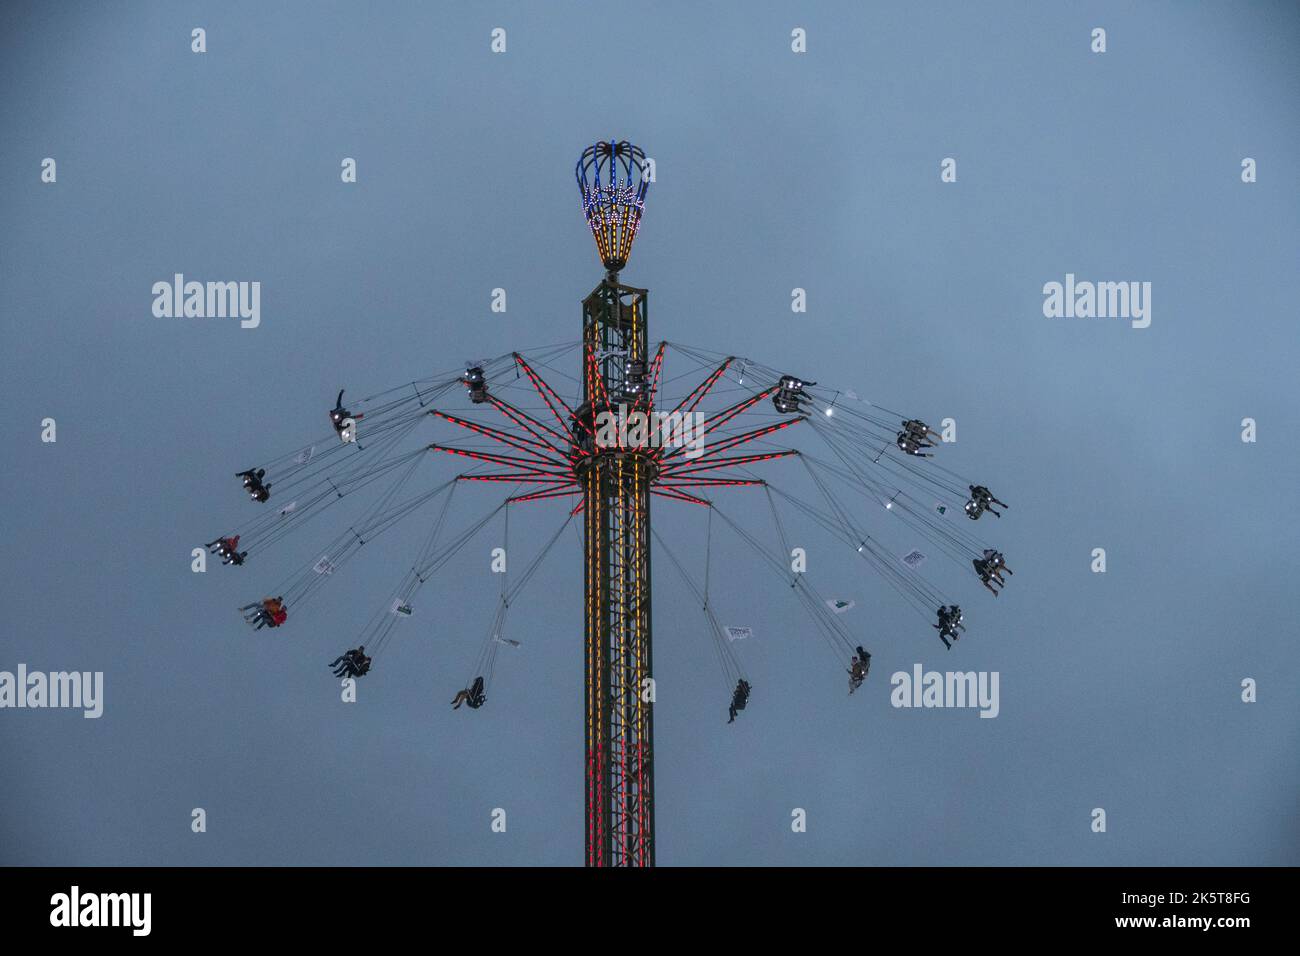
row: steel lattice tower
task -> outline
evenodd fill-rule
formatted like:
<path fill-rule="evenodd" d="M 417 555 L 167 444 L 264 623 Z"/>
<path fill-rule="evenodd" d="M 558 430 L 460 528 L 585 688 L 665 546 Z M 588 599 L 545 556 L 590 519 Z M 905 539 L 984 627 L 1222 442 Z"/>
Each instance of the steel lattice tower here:
<path fill-rule="evenodd" d="M 711 501 L 691 492 L 700 489 L 765 485 L 760 479 L 716 477 L 713 472 L 797 454 L 789 450 L 727 456 L 721 454 L 806 420 L 797 392 L 803 384 L 789 376 L 719 411 L 705 415 L 699 406 L 735 360 L 728 356 L 669 411 L 657 410 L 666 344 L 661 341 L 650 355 L 646 290 L 622 284 L 618 274 L 626 264 L 641 221 L 651 168 L 642 150 L 626 141 L 597 142 L 582 153 L 575 170 L 584 212 L 606 273 L 582 304 L 581 400 L 574 409 L 518 351 L 512 357 L 559 426 L 559 430 L 491 392 L 483 367 L 468 368 L 463 379 L 473 404 L 490 404 L 523 431 L 516 434 L 433 409 L 430 413 L 507 447 L 506 455 L 436 444 L 429 448 L 510 468 L 508 472 L 461 474 L 457 480 L 507 482 L 540 486 L 538 490 L 508 498 L 507 503 L 582 496 L 570 517 L 581 512 L 584 532 L 585 863 L 590 866 L 651 866 L 655 864 L 651 576 L 651 496 L 712 508 Z M 717 431 L 769 397 L 786 418 L 739 433 L 718 435 L 707 451 L 691 456 L 680 444 L 687 416 L 694 416 L 696 442 Z"/>
<path fill-rule="evenodd" d="M 652 397 L 643 386 L 648 359 L 647 291 L 619 284 L 618 271 L 626 262 L 639 222 L 647 186 L 645 154 L 627 142 L 591 146 L 578 161 L 577 176 L 587 218 L 608 274 L 583 302 L 582 403 L 575 413 L 575 430 L 585 453 L 575 468 L 583 492 L 585 609 L 585 858 L 587 866 L 652 866 L 654 862 L 654 808 L 651 597 L 650 580 L 650 489 L 659 468 L 650 449 L 597 443 L 594 436 L 604 413 L 618 415 L 629 408 L 648 410 Z"/>
<path fill-rule="evenodd" d="M 700 441 L 762 401 L 789 389 L 775 384 L 720 411 L 705 416 L 699 405 L 735 359 L 727 357 L 668 412 L 655 410 L 667 343 L 659 343 L 651 357 L 647 329 L 647 291 L 619 282 L 641 220 L 651 168 L 642 151 L 626 141 L 600 142 L 584 151 L 575 169 L 585 215 L 607 274 L 582 303 L 581 402 L 573 409 L 520 352 L 513 353 L 514 363 L 538 393 L 559 430 L 491 392 L 483 367 L 469 367 L 462 379 L 474 404 L 491 404 L 523 432 L 513 433 L 434 409 L 429 413 L 507 447 L 505 455 L 434 443 L 429 449 L 508 467 L 509 471 L 459 475 L 460 481 L 495 481 L 537 485 L 540 489 L 508 498 L 507 503 L 582 496 L 570 516 L 581 512 L 584 532 L 585 862 L 590 866 L 654 866 L 654 773 L 650 539 L 650 496 L 711 507 L 710 501 L 691 492 L 701 488 L 763 485 L 762 480 L 725 478 L 701 474 L 796 454 L 782 451 L 724 457 L 720 454 L 806 419 L 793 397 L 780 408 L 791 417 L 741 433 L 720 436 L 703 455 L 688 455 L 680 444 L 687 416 L 696 416 L 695 434 Z"/>

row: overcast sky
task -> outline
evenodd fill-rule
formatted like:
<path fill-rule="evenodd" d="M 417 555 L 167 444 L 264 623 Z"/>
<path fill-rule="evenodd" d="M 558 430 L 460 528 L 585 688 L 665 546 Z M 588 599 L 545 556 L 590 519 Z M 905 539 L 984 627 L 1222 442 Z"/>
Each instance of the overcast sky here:
<path fill-rule="evenodd" d="M 490 534 L 430 586 L 350 706 L 324 666 L 354 639 L 405 570 L 426 526 L 403 528 L 357 560 L 282 631 L 251 633 L 235 612 L 312 559 L 341 525 L 329 516 L 248 566 L 191 573 L 189 551 L 252 514 L 231 474 L 318 437 L 338 387 L 365 396 L 474 358 L 579 338 L 580 304 L 602 273 L 578 206 L 573 161 L 594 139 L 631 138 L 657 161 L 642 230 L 623 280 L 650 289 L 650 336 L 751 357 L 933 421 L 958 421 L 944 463 L 989 485 L 1011 510 L 979 524 L 1016 572 L 996 602 L 966 570 L 927 568 L 968 610 L 969 634 L 949 653 L 892 589 L 805 525 L 813 579 L 858 605 L 841 619 L 875 654 L 867 687 L 849 699 L 842 670 L 788 596 L 733 542 L 714 553 L 718 614 L 756 633 L 737 648 L 756 690 L 734 726 L 699 611 L 665 562 L 655 563 L 655 628 L 658 861 L 662 864 L 1299 864 L 1300 705 L 1294 589 L 1300 198 L 1300 19 L 1293 4 L 490 4 L 222 3 L 5 4 L 0 14 L 0 367 L 9 397 L 0 669 L 104 671 L 105 712 L 0 710 L 0 864 L 579 864 L 582 858 L 581 571 L 573 537 L 516 604 L 488 706 L 451 712 L 493 616 Z M 888 676 L 914 666 L 1000 673 L 1000 714 L 891 708 Z M 261 282 L 261 324 L 153 317 L 151 286 L 173 277 Z M 1044 317 L 1042 287 L 1070 272 L 1082 280 L 1151 282 L 1151 324 Z M 656 502 L 654 524 L 699 566 L 699 516 Z M 550 535 L 563 510 L 540 506 L 510 528 L 528 554 Z M 767 501 L 737 488 L 724 507 L 760 522 Z M 466 489 L 461 525 L 488 508 L 493 490 Z M 340 182 L 342 158 L 357 159 L 358 183 Z M 808 313 L 790 312 L 794 287 L 807 289 Z M 791 809 L 807 810 L 807 833 L 790 832 Z M 57 443 L 39 441 L 43 418 L 57 419 Z M 1090 572 L 1092 549 L 1106 548 L 1108 572 Z M 957 182 L 939 182 L 944 157 L 957 159 Z M 1090 52 L 1092 28 L 1106 28 L 1107 52 Z M 1241 702 L 1242 679 L 1258 681 L 1258 703 Z M 191 53 L 192 28 L 206 29 L 207 53 Z M 508 312 L 489 310 L 495 287 L 508 290 Z M 489 51 L 492 28 L 506 29 L 506 53 Z M 40 182 L 43 158 L 57 160 L 57 183 Z M 207 833 L 190 832 L 194 807 L 207 810 Z M 1257 161 L 1258 182 L 1241 182 L 1242 158 Z M 793 28 L 807 30 L 807 53 L 791 52 Z M 1258 442 L 1240 440 L 1245 417 L 1258 422 Z M 496 807 L 507 810 L 507 833 L 490 832 Z M 1096 807 L 1107 810 L 1106 834 L 1089 829 Z"/>

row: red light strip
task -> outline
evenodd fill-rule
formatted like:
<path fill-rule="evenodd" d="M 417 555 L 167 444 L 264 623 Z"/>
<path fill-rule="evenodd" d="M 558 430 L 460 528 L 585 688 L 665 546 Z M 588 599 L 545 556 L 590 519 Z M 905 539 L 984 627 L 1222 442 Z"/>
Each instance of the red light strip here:
<path fill-rule="evenodd" d="M 713 447 L 713 452 L 726 450 L 749 441 L 783 429 L 804 420 L 802 417 L 798 417 L 753 430 L 727 439 Z"/>
<path fill-rule="evenodd" d="M 439 451 L 455 455 L 502 465 L 508 465 L 527 468 L 539 472 L 546 471 L 536 467 L 537 462 L 532 459 L 521 458 L 435 444 L 429 444 L 428 450 Z M 547 462 L 562 468 L 566 467 L 567 463 L 555 462 Z"/>
<path fill-rule="evenodd" d="M 570 454 L 567 448 L 571 443 L 570 439 L 566 438 L 522 411 L 494 396 L 489 396 L 488 400 L 504 414 L 556 453 L 566 457 Z M 561 448 L 551 444 L 542 433 L 543 431 L 557 439 L 566 448 Z"/>
<path fill-rule="evenodd" d="M 567 462 L 536 453 L 533 448 L 549 450 L 549 446 L 527 439 L 514 436 L 501 430 L 462 419 L 437 410 L 431 410 L 430 413 L 459 426 L 532 454 L 542 463 L 562 468 L 567 467 Z"/>
<path fill-rule="evenodd" d="M 724 373 L 735 357 L 729 357 L 721 363 L 709 377 L 692 391 L 687 397 L 683 399 L 673 411 L 675 413 L 684 409 L 689 412 L 694 410 L 702 399 Z M 691 403 L 689 408 L 685 408 L 688 402 Z"/>
<path fill-rule="evenodd" d="M 456 480 L 465 481 L 513 482 L 524 483 L 547 484 L 569 484 L 573 482 L 572 478 L 567 476 L 551 477 L 541 477 L 535 473 L 531 474 L 527 473 L 516 474 L 508 473 L 498 473 L 500 474 L 459 475 Z"/>
<path fill-rule="evenodd" d="M 561 426 L 570 441 L 576 444 L 576 440 L 570 431 L 567 419 L 561 415 L 555 406 L 557 402 L 572 418 L 573 411 L 530 366 L 523 356 L 514 352 L 513 357 L 544 401 Z"/>
<path fill-rule="evenodd" d="M 707 458 L 711 452 L 707 452 L 696 459 L 690 459 L 684 463 L 673 465 L 666 468 L 660 473 L 660 477 L 675 477 L 687 474 L 765 461 L 799 454 L 793 450 L 772 453 L 738 456 L 721 459 L 715 462 L 699 463 L 700 459 Z"/>
<path fill-rule="evenodd" d="M 657 350 L 656 355 L 652 363 L 652 378 L 651 385 L 648 392 L 647 406 L 653 408 L 655 398 L 659 387 L 665 353 L 666 343 L 660 343 Z"/>
<path fill-rule="evenodd" d="M 516 496 L 506 499 L 510 502 L 522 502 L 557 497 L 567 496 L 582 493 L 579 489 L 575 488 L 571 490 L 556 490 L 550 489 L 520 496 Z"/>
<path fill-rule="evenodd" d="M 663 488 L 705 487 L 746 486 L 762 485 L 766 482 L 759 480 L 748 480 L 705 478 L 667 482 L 661 482 L 656 486 Z"/>
<path fill-rule="evenodd" d="M 707 506 L 711 504 L 707 500 L 694 496 L 684 492 L 676 492 L 669 490 L 665 490 L 657 487 L 652 489 L 652 494 Z"/>

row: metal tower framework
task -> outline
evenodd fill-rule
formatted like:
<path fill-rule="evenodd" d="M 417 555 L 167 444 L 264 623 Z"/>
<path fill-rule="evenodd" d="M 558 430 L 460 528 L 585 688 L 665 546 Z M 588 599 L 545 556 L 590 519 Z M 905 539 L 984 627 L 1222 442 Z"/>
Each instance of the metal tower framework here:
<path fill-rule="evenodd" d="M 649 679 L 652 672 L 650 557 L 650 492 L 658 468 L 650 448 L 598 447 L 594 440 L 577 467 L 583 491 L 585 566 L 585 621 L 586 863 L 590 866 L 653 866 L 654 858 L 653 714 Z M 629 407 L 649 409 L 649 396 L 638 398 L 624 393 L 630 374 L 648 363 L 646 291 L 619 284 L 613 272 L 583 302 L 583 402 L 576 413 L 579 434 L 592 437 L 603 413 L 618 414 Z"/>
<path fill-rule="evenodd" d="M 429 413 L 508 447 L 505 454 L 434 444 L 428 448 L 506 467 L 512 471 L 460 475 L 462 481 L 495 481 L 536 485 L 538 490 L 510 497 L 508 503 L 581 496 L 571 515 L 581 513 L 584 531 L 585 863 L 590 866 L 654 866 L 655 842 L 651 589 L 651 496 L 710 507 L 697 490 L 765 484 L 759 480 L 716 477 L 718 471 L 796 454 L 792 451 L 725 456 L 720 454 L 807 420 L 796 406 L 788 419 L 735 434 L 719 435 L 697 456 L 635 434 L 634 425 L 611 436 L 606 422 L 630 423 L 635 414 L 663 416 L 657 428 L 694 414 L 703 419 L 698 435 L 711 435 L 780 389 L 776 384 L 708 416 L 699 407 L 735 359 L 727 357 L 664 416 L 654 408 L 662 377 L 666 343 L 659 343 L 651 356 L 647 328 L 647 290 L 621 284 L 617 273 L 625 265 L 641 219 L 648 180 L 645 154 L 631 143 L 609 141 L 590 146 L 579 159 L 576 173 L 584 211 L 607 275 L 582 303 L 581 402 L 573 409 L 521 353 L 513 353 L 514 362 L 550 412 L 550 425 L 489 391 L 482 368 L 470 368 L 463 379 L 474 403 L 492 405 L 523 432 L 513 433 L 436 410 Z"/>

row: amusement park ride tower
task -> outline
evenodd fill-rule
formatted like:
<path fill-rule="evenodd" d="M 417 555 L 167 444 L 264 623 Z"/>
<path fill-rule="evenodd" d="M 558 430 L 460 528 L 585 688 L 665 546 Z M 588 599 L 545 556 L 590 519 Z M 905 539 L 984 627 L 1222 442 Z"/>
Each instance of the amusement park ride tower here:
<path fill-rule="evenodd" d="M 641 149 L 627 142 L 609 141 L 585 149 L 575 169 L 586 217 L 607 274 L 583 302 L 582 403 L 574 412 L 573 431 L 582 454 L 575 469 L 583 495 L 585 604 L 585 861 L 588 866 L 653 866 L 655 861 L 650 546 L 650 492 L 659 468 L 652 448 L 598 445 L 595 439 L 603 413 L 650 409 L 654 389 L 648 381 L 647 292 L 619 282 L 639 226 L 648 184 L 646 159 Z"/>
<path fill-rule="evenodd" d="M 606 141 L 584 150 L 575 169 L 584 210 L 606 274 L 582 303 L 580 395 L 560 394 L 538 372 L 548 361 L 513 351 L 465 368 L 463 375 L 441 375 L 379 393 L 362 414 L 345 409 L 341 390 L 328 414 L 341 443 L 316 457 L 314 445 L 236 474 L 249 498 L 264 503 L 275 489 L 297 488 L 295 500 L 265 513 L 204 547 L 236 566 L 354 490 L 396 471 L 384 496 L 327 546 L 326 554 L 290 579 L 279 595 L 241 608 L 249 625 L 277 627 L 363 545 L 445 491 L 447 496 L 423 549 L 396 589 L 394 604 L 365 627 L 364 641 L 331 664 L 345 681 L 362 676 L 388 641 L 399 616 L 410 616 L 413 595 L 493 518 L 516 502 L 578 498 L 552 540 L 513 585 L 503 576 L 500 603 L 470 680 L 451 702 L 477 712 L 487 700 L 498 644 L 516 644 L 500 635 L 512 599 L 573 520 L 581 514 L 584 553 L 585 861 L 589 867 L 655 865 L 654 747 L 650 542 L 653 534 L 669 562 L 693 591 L 692 578 L 651 525 L 651 497 L 706 507 L 709 530 L 715 514 L 768 561 L 813 616 L 815 625 L 840 659 L 849 658 L 850 694 L 864 681 L 871 656 L 837 619 L 838 608 L 716 507 L 710 495 L 723 487 L 763 488 L 784 553 L 789 551 L 773 495 L 788 501 L 847 543 L 924 616 L 937 613 L 939 636 L 948 649 L 964 629 L 961 609 L 857 523 L 827 483 L 840 480 L 936 539 L 950 557 L 970 557 L 985 587 L 997 594 L 1011 568 L 979 538 L 939 520 L 942 513 L 897 486 L 898 479 L 912 480 L 931 501 L 936 489 L 959 501 L 967 480 L 944 468 L 947 479 L 914 471 L 940 436 L 923 423 L 870 403 L 846 404 L 830 426 L 839 392 L 806 390 L 814 384 L 749 360 L 662 342 L 648 345 L 646 290 L 619 282 L 641 222 L 651 166 L 641 149 L 625 141 Z M 459 482 L 505 482 L 520 490 L 439 549 L 439 533 Z M 709 603 L 709 545 L 705 546 L 702 606 L 731 694 L 730 723 L 749 701 L 750 685 Z M 427 450 L 485 463 L 407 501 L 395 498 Z M 801 501 L 750 471 L 750 465 L 796 456 L 827 501 L 829 512 Z M 392 449 L 426 415 L 476 435 L 472 445 L 431 443 L 406 454 Z M 823 437 L 843 468 L 765 439 L 800 424 Z M 461 384 L 470 403 L 505 416 L 505 429 L 426 405 Z M 510 401 L 509 389 L 524 375 L 549 413 L 538 417 Z M 985 486 L 970 483 L 964 514 L 973 520 L 999 502 Z M 664 377 L 668 348 L 693 360 L 694 371 Z M 359 464 L 353 424 L 364 416 L 372 450 Z M 776 411 L 752 428 L 741 416 L 768 401 Z M 877 477 L 865 472 L 895 444 L 900 452 Z M 674 382 L 712 368 L 690 391 Z M 484 440 L 502 447 L 486 452 Z"/>

